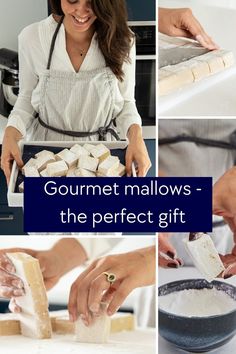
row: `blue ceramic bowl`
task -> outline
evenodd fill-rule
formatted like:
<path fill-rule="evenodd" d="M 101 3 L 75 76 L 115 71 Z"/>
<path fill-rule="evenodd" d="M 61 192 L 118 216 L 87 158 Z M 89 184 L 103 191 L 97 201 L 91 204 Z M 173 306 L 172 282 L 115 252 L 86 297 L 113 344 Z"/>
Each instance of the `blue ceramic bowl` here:
<path fill-rule="evenodd" d="M 159 333 L 163 338 L 180 348 L 189 352 L 201 353 L 209 351 L 219 347 L 231 340 L 236 333 L 236 307 L 235 310 L 225 314 L 206 317 L 187 317 L 175 315 L 159 309 Z M 224 291 L 236 301 L 236 287 L 226 283 L 218 281 L 214 281 L 210 283 L 202 279 L 188 279 L 179 281 L 172 282 L 159 287 L 159 296 L 170 294 L 170 293 L 187 289 L 201 289 L 206 288 L 210 289 L 214 287 L 218 290 Z"/>

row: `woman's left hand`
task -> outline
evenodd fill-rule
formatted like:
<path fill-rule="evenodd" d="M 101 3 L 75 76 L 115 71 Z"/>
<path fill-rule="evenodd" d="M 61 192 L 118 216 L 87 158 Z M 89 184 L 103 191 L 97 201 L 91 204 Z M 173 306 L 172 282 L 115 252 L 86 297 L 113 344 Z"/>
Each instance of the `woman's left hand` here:
<path fill-rule="evenodd" d="M 140 249 L 127 253 L 107 256 L 94 261 L 77 279 L 72 285 L 70 292 L 68 308 L 71 320 L 75 321 L 79 314 L 85 325 L 90 325 L 93 316 L 99 315 L 100 311 L 100 305 L 105 302 L 107 305 L 107 314 L 111 315 L 115 313 L 132 290 L 138 287 L 154 284 L 155 280 L 155 270 L 156 266 L 155 257 L 155 246 Z M 105 272 L 115 275 L 115 281 L 111 284 L 104 273 Z"/>
<path fill-rule="evenodd" d="M 126 169 L 127 175 L 129 178 L 132 174 L 132 163 L 134 163 L 137 172 L 137 176 L 140 177 L 145 177 L 147 173 L 151 166 L 151 163 L 146 146 L 144 141 L 142 135 L 141 127 L 135 124 L 129 128 L 128 134 L 129 144 L 127 148 L 126 155 Z"/>

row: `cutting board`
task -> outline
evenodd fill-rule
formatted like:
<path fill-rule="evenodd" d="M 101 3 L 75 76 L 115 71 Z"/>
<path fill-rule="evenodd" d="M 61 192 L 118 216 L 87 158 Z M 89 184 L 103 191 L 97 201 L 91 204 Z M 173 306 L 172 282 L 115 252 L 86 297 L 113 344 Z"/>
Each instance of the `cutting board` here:
<path fill-rule="evenodd" d="M 156 351 L 155 346 L 155 329 L 138 329 L 134 331 L 116 333 L 111 335 L 108 344 L 93 344 L 79 343 L 74 341 L 73 335 L 53 335 L 53 339 L 43 340 L 35 340 L 21 336 L 1 337 L 0 341 L 1 345 L 1 352 L 5 354 L 24 354 L 28 353 L 33 354 L 47 354 L 51 353 L 62 354 L 113 354 L 155 354 Z"/>
<path fill-rule="evenodd" d="M 209 76 L 199 82 L 195 82 L 177 90 L 174 92 L 165 96 L 159 97 L 158 102 L 158 111 L 160 116 L 167 111 L 181 103 L 202 92 L 206 91 L 206 95 L 208 89 L 221 82 L 224 83 L 224 81 L 230 78 L 234 75 L 236 75 L 236 66 L 226 69 L 220 73 Z M 194 116 L 194 110 L 192 114 Z"/>

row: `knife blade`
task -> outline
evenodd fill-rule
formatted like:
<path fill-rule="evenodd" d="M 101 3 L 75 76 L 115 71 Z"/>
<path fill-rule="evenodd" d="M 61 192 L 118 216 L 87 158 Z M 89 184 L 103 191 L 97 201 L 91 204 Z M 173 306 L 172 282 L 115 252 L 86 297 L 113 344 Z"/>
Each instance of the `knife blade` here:
<path fill-rule="evenodd" d="M 159 68 L 161 68 L 170 65 L 174 65 L 180 63 L 207 53 L 211 50 L 208 49 L 197 45 L 191 46 L 188 45 L 184 46 L 177 46 L 166 48 L 160 48 L 159 51 L 158 64 Z"/>

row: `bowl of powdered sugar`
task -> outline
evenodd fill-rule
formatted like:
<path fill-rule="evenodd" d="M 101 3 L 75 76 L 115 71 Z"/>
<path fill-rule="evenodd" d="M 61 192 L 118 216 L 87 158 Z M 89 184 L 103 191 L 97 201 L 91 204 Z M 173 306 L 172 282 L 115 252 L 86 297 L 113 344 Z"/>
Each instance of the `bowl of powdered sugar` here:
<path fill-rule="evenodd" d="M 162 337 L 177 347 L 190 352 L 200 353 L 209 351 L 221 346 L 231 340 L 236 333 L 236 287 L 225 282 L 215 281 L 209 284 L 206 280 L 200 279 L 191 279 L 172 282 L 159 287 L 159 332 Z"/>

